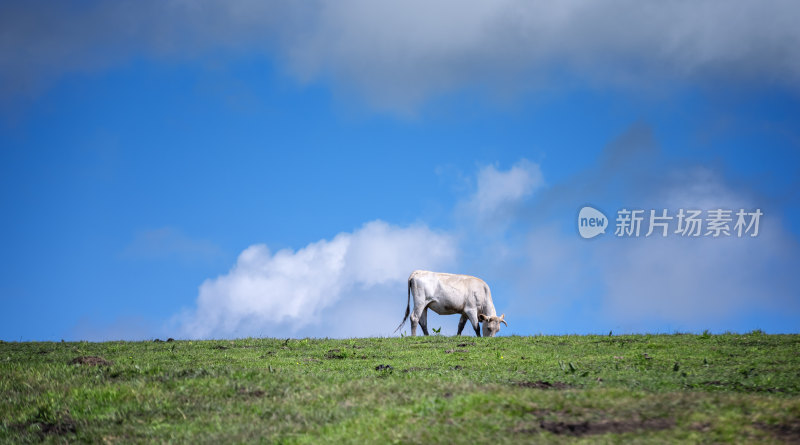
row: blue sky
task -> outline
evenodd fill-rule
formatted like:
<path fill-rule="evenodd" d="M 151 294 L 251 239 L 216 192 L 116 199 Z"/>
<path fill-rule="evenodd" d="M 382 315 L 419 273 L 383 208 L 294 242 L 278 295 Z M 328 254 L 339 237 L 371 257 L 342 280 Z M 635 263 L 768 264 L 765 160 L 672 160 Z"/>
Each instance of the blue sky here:
<path fill-rule="evenodd" d="M 90 1 L 47 6 L 7 1 L 0 10 L 0 110 L 0 303 L 1 340 L 115 339 L 390 335 L 404 314 L 407 275 L 417 267 L 478 275 L 491 285 L 496 307 L 510 323 L 500 334 L 737 331 L 797 332 L 800 327 L 800 245 L 800 53 L 799 8 L 791 2 L 708 2 L 654 6 L 627 2 L 576 2 L 556 6 L 523 2 L 480 3 L 262 2 L 209 2 L 193 6 L 171 1 L 106 4 Z M 588 241 L 577 236 L 576 214 L 587 203 L 615 218 L 618 208 L 664 209 L 699 208 L 762 209 L 761 233 L 755 238 L 615 238 L 610 233 Z M 458 318 L 430 316 L 432 325 L 454 334 Z"/>

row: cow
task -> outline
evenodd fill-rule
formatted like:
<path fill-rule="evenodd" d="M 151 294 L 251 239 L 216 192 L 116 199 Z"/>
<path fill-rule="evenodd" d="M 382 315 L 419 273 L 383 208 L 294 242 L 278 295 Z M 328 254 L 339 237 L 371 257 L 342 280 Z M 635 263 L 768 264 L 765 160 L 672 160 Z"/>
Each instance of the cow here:
<path fill-rule="evenodd" d="M 507 326 L 504 315 L 496 316 L 496 311 L 493 304 L 489 287 L 484 281 L 473 276 L 434 272 L 421 270 L 414 270 L 408 278 L 408 286 L 407 307 L 404 319 L 395 331 L 400 330 L 410 315 L 411 323 L 411 335 L 416 336 L 417 324 L 421 326 L 424 335 L 429 335 L 427 328 L 427 309 L 429 308 L 440 315 L 461 314 L 457 334 L 460 335 L 468 319 L 471 323 L 477 337 L 482 336 L 479 323 L 483 322 L 483 337 L 493 337 L 499 330 L 500 322 Z M 413 312 L 409 311 L 412 293 L 414 298 Z"/>

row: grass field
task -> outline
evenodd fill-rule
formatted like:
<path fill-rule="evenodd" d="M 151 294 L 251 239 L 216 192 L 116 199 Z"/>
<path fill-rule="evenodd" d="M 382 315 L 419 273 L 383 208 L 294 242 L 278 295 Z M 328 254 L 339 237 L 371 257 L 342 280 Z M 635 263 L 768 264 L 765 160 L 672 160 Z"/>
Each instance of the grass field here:
<path fill-rule="evenodd" d="M 699 335 L 551 336 L 479 338 L 471 337 L 362 338 L 345 340 L 309 339 L 247 339 L 228 341 L 29 343 L 0 343 L 0 442 L 163 442 L 396 443 L 659 442 L 800 443 L 800 335 L 767 335 L 757 331 L 749 334 Z"/>

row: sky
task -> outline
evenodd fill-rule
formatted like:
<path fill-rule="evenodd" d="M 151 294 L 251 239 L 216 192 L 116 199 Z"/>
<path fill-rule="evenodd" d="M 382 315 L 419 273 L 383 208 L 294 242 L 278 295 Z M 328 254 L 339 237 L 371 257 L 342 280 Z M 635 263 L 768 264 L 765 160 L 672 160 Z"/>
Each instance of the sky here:
<path fill-rule="evenodd" d="M 509 322 L 498 335 L 717 332 L 800 332 L 800 33 L 800 5 L 792 1 L 601 2 L 457 1 L 152 1 L 80 2 L 7 1 L 0 3 L 0 321 L 0 339 L 7 341 L 138 340 L 159 338 L 320 337 L 392 336 L 407 306 L 407 278 L 415 268 L 474 275 L 488 282 L 497 311 Z M 687 237 L 675 232 L 680 209 L 732 210 L 731 235 Z M 614 234 L 620 211 L 634 209 L 673 216 L 666 236 L 646 235 L 648 217 L 639 236 Z M 607 217 L 606 232 L 587 240 L 579 234 L 578 213 L 588 205 Z M 735 234 L 736 211 L 761 212 L 757 236 Z M 454 335 L 459 317 L 429 314 L 429 326 Z"/>

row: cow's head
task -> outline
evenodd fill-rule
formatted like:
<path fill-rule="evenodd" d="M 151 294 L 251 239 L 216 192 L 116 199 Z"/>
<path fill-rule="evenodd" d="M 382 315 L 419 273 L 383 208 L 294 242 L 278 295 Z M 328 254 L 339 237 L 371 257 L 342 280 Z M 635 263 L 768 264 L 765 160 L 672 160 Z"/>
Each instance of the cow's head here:
<path fill-rule="evenodd" d="M 507 324 L 504 318 L 504 313 L 500 316 L 487 316 L 483 314 L 479 314 L 479 321 L 483 323 L 482 332 L 483 337 L 493 337 L 500 329 L 500 322 L 507 326 Z"/>

